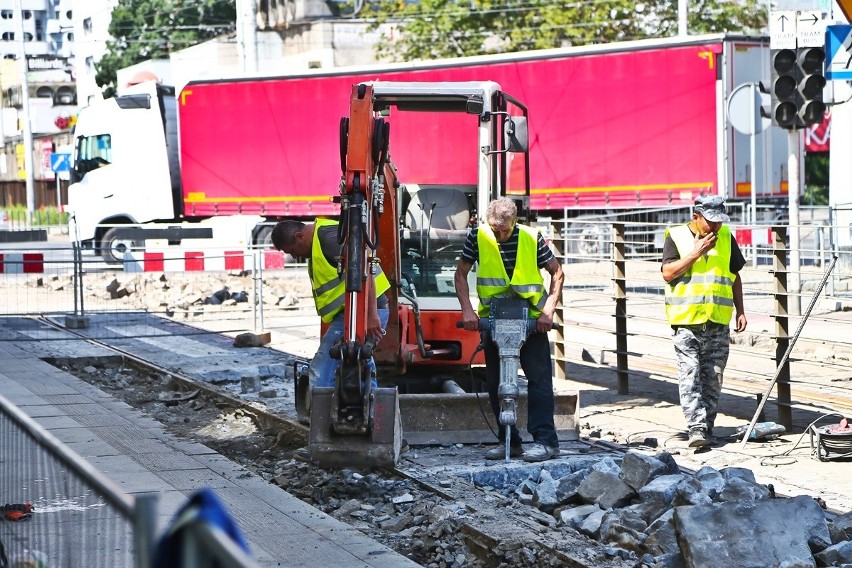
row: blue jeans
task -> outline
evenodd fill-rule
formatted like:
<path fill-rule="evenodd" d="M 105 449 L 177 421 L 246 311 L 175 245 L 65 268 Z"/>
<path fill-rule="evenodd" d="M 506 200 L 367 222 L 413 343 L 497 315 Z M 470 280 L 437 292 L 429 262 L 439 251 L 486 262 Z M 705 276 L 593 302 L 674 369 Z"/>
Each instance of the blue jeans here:
<path fill-rule="evenodd" d="M 553 371 L 548 334 L 535 332 L 529 336 L 520 351 L 520 365 L 528 382 L 528 418 L 527 429 L 535 442 L 550 447 L 558 447 L 558 439 L 555 427 L 554 416 L 555 407 L 553 387 Z M 498 349 L 495 343 L 489 342 L 485 349 L 486 373 L 487 388 L 492 410 L 499 426 L 499 440 L 501 444 L 505 439 L 505 427 L 499 424 L 500 408 L 498 394 L 500 378 L 500 363 Z M 521 439 L 516 426 L 511 426 L 510 445 L 521 445 Z"/>
<path fill-rule="evenodd" d="M 344 316 L 342 311 L 331 322 L 325 334 L 321 338 L 320 345 L 310 364 L 309 373 L 309 380 L 311 388 L 316 387 L 333 387 L 335 383 L 335 374 L 342 361 L 330 357 L 329 351 L 336 342 L 343 337 L 344 329 Z M 378 315 L 383 329 L 386 328 L 389 315 L 389 308 L 378 309 Z M 377 384 L 375 379 L 376 367 L 372 357 L 367 364 L 371 378 L 372 387 L 376 388 Z"/>

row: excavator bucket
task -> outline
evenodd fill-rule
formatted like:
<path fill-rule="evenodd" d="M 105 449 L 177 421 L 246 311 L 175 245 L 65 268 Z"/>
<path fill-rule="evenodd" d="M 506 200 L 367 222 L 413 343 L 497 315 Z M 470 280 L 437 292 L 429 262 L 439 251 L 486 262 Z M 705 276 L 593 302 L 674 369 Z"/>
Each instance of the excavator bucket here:
<path fill-rule="evenodd" d="M 335 388 L 316 388 L 312 391 L 311 402 L 311 418 L 308 450 L 311 460 L 324 467 L 354 467 L 359 468 L 382 467 L 395 467 L 399 459 L 402 442 L 402 431 L 397 388 L 378 388 L 372 390 L 373 401 L 370 406 L 371 411 L 366 431 L 362 433 L 339 433 L 340 428 L 335 428 Z"/>

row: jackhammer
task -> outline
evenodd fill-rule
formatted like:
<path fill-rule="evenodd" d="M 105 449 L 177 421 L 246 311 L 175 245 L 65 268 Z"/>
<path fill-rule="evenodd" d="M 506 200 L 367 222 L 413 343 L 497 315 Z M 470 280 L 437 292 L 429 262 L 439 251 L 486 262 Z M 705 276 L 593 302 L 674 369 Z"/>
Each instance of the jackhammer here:
<path fill-rule="evenodd" d="M 477 350 L 484 349 L 490 340 L 497 346 L 500 360 L 500 380 L 498 390 L 498 397 L 500 406 L 499 421 L 505 430 L 505 461 L 510 463 L 511 441 L 511 427 L 517 423 L 517 406 L 520 393 L 517 380 L 520 363 L 520 351 L 529 336 L 536 331 L 537 321 L 529 318 L 529 301 L 518 298 L 491 298 L 489 318 L 479 320 L 479 329 L 481 340 Z M 456 327 L 462 327 L 462 323 L 458 322 Z M 552 327 L 557 329 L 558 325 L 554 323 Z"/>

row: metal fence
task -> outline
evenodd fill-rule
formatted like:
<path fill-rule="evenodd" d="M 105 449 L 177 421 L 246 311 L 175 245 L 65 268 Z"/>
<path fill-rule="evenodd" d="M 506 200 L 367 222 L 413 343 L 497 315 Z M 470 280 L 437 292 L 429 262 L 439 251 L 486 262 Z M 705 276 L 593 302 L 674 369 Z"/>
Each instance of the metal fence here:
<path fill-rule="evenodd" d="M 0 278 L 0 315 L 25 315 L 50 317 L 72 328 L 80 315 L 86 315 L 90 338 L 136 338 L 208 333 L 233 333 L 264 329 L 270 320 L 277 331 L 296 315 L 314 314 L 304 266 L 285 262 L 281 254 L 261 249 L 240 250 L 230 247 L 183 253 L 171 251 L 130 251 L 121 265 L 108 265 L 88 251 L 79 256 L 75 276 L 72 248 L 55 246 L 51 249 L 0 250 L 4 256 Z M 646 317 L 659 321 L 663 313 L 658 310 L 647 316 L 636 307 L 661 303 L 663 288 L 660 267 L 664 230 L 691 217 L 690 209 L 647 210 L 643 221 L 621 222 L 619 216 L 551 219 L 541 221 L 566 267 L 566 299 L 578 298 L 586 310 L 613 311 L 613 298 L 617 298 L 615 251 L 622 250 L 624 266 L 623 289 L 632 322 Z M 828 259 L 838 255 L 838 265 L 820 296 L 814 319 L 831 324 L 852 300 L 852 247 L 839 244 L 850 235 L 849 227 L 833 224 L 842 216 L 827 208 L 803 208 L 797 241 L 779 252 L 773 242 L 773 225 L 750 226 L 730 223 L 748 262 L 744 285 L 749 311 L 770 314 L 775 312 L 779 297 L 785 297 L 787 315 L 796 318 L 819 282 Z M 595 350 L 612 357 L 631 348 L 617 344 L 616 318 Z M 666 330 L 659 330 L 664 344 L 643 352 L 643 361 L 671 362 Z M 775 328 L 749 331 L 750 341 L 762 344 L 778 342 Z M 30 330 L 33 339 L 58 339 L 61 334 L 48 328 Z M 782 291 L 777 281 L 779 256 L 787 279 Z M 829 339 L 837 346 L 849 341 L 842 333 Z M 832 362 L 844 373 L 844 361 Z M 623 232 L 617 237 L 613 227 L 619 225 Z M 745 213 L 735 210 L 732 214 L 734 220 Z M 38 260 L 26 255 L 42 255 Z"/>
<path fill-rule="evenodd" d="M 820 389 L 823 402 L 812 407 L 816 413 L 834 407 L 848 408 L 852 402 L 846 399 L 845 377 L 852 375 L 852 365 L 847 354 L 852 353 L 852 336 L 843 331 L 850 323 L 843 313 L 852 307 L 852 250 L 834 245 L 831 236 L 846 228 L 810 223 L 800 226 L 798 247 L 789 242 L 788 226 L 732 226 L 748 263 L 742 274 L 747 314 L 770 315 L 771 323 L 758 327 L 752 324 L 731 351 L 749 355 L 742 367 L 730 361 L 725 376 L 738 377 L 759 384 L 769 382 L 803 315 L 804 308 L 813 300 L 815 306 L 808 325 L 818 331 L 800 339 L 791 355 L 797 366 L 810 359 L 821 363 L 818 372 L 812 367 L 802 374 L 790 373 L 789 362 L 781 369 L 777 404 L 779 421 L 789 428 L 793 427 L 790 411 L 798 384 L 798 399 L 804 399 L 804 389 Z M 670 333 L 663 309 L 664 282 L 661 275 L 662 246 L 653 246 L 653 235 L 662 235 L 668 223 L 623 223 L 611 220 L 551 220 L 547 228 L 567 275 L 561 318 L 568 324 L 556 347 L 557 358 L 568 361 L 572 346 L 580 345 L 587 350 L 585 358 L 615 368 L 620 393 L 628 394 L 629 376 L 639 373 L 674 373 Z M 831 259 L 837 256 L 838 262 L 820 293 L 814 294 Z M 596 235 L 596 247 L 583 249 L 576 241 L 579 235 Z M 591 314 L 612 316 L 612 325 L 596 328 Z M 598 226 L 583 232 L 582 222 Z M 796 252 L 801 262 L 791 261 Z M 688 212 L 678 222 L 690 219 Z"/>
<path fill-rule="evenodd" d="M 70 450 L 4 397 L 0 395 L 0 499 L 7 522 L 0 522 L 0 536 L 11 566 L 60 567 L 86 567 L 150 566 L 154 540 L 156 496 L 131 497 Z"/>
<path fill-rule="evenodd" d="M 86 336 L 99 339 L 210 333 L 199 328 L 180 324 L 212 323 L 216 333 L 233 333 L 264 330 L 268 315 L 279 318 L 289 313 L 313 308 L 312 298 L 304 296 L 304 286 L 296 285 L 294 278 L 306 278 L 304 265 L 287 265 L 283 254 L 266 249 L 234 250 L 228 247 L 199 251 L 164 250 L 128 251 L 120 264 L 109 264 L 89 251 L 81 251 L 70 244 L 42 246 L 22 245 L 16 250 L 0 248 L 0 315 L 24 315 L 48 318 L 69 328 L 87 328 Z M 51 340 L 57 337 L 55 332 L 45 328 L 40 336 L 35 329 L 33 339 Z M 156 327 L 150 326 L 152 319 L 160 320 Z"/>
<path fill-rule="evenodd" d="M 12 568 L 109 568 L 122 567 L 151 568 L 154 564 L 156 540 L 157 495 L 130 496 L 48 432 L 5 397 L 0 395 L 0 513 L 6 522 L 0 521 L 0 542 Z M 258 565 L 219 528 L 199 519 L 181 523 L 178 559 L 170 559 L 174 565 L 190 568 L 215 566 L 223 568 L 254 568 Z"/>

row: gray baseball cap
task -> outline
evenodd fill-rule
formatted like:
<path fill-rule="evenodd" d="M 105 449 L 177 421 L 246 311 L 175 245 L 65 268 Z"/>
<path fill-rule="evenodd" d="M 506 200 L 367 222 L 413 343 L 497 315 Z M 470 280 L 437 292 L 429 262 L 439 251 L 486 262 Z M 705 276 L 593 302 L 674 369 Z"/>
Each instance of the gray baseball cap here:
<path fill-rule="evenodd" d="M 714 222 L 729 222 L 730 218 L 726 213 L 725 199 L 720 196 L 698 196 L 695 200 L 695 205 L 694 209 L 696 213 L 700 213 L 707 221 Z"/>

